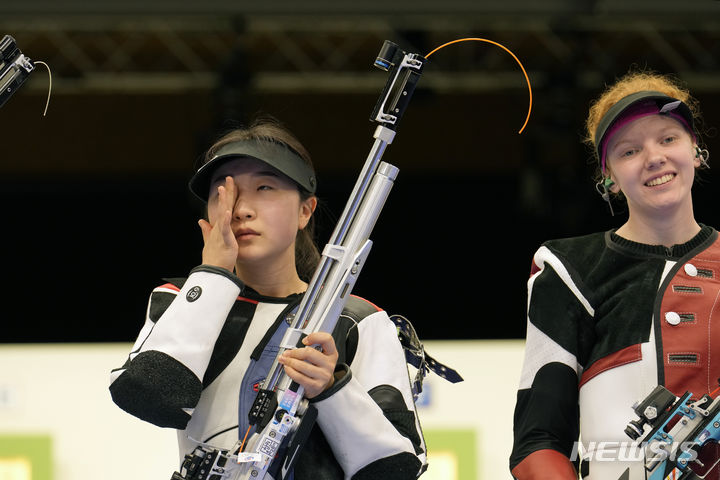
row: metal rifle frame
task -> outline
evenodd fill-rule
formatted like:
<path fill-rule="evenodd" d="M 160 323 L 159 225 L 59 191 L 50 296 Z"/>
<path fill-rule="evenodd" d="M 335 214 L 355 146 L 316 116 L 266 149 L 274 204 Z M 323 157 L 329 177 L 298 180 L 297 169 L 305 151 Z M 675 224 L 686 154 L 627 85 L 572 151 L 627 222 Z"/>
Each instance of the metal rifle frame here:
<path fill-rule="evenodd" d="M 397 124 L 407 104 L 422 70 L 425 59 L 416 54 L 408 54 L 399 50 L 396 45 L 386 41 L 375 63 L 379 67 L 391 73 L 371 119 L 379 123 L 374 134 L 375 141 L 334 232 L 323 251 L 320 263 L 299 306 L 294 318 L 281 343 L 278 357 L 287 349 L 296 348 L 303 336 L 316 331 L 332 333 L 354 285 L 364 265 L 372 245 L 369 238 L 398 173 L 397 167 L 380 161 L 387 146 L 393 141 Z M 276 396 L 278 401 L 271 419 L 266 420 L 270 409 L 258 408 L 266 414 L 256 416 L 259 426 L 266 422 L 262 432 L 255 434 L 247 447 L 254 453 L 275 451 L 263 462 L 253 462 L 244 478 L 262 478 L 279 446 L 278 436 L 299 432 L 301 423 L 309 410 L 307 399 L 303 398 L 303 388 L 288 377 L 276 358 L 258 396 L 260 403 L 268 397 Z M 283 478 L 292 467 L 303 442 L 292 442 L 278 478 Z M 305 437 L 312 426 L 305 424 L 303 430 Z M 316 416 L 316 412 L 310 412 L 313 422 Z"/>
<path fill-rule="evenodd" d="M 632 440 L 638 440 L 642 435 L 639 445 L 644 451 L 644 464 L 648 480 L 664 480 L 668 479 L 687 480 L 703 478 L 720 463 L 718 457 L 699 459 L 698 455 L 704 446 L 720 441 L 720 397 L 712 398 L 707 394 L 696 400 L 692 400 L 693 394 L 689 392 L 678 398 L 660 384 L 644 399 L 633 407 L 639 418 L 630 422 L 625 431 Z M 629 469 L 620 476 L 620 480 L 629 478 Z M 651 428 L 645 429 L 646 424 Z"/>
<path fill-rule="evenodd" d="M 4 105 L 15 92 L 26 80 L 35 67 L 29 58 L 22 53 L 17 46 L 14 38 L 9 35 L 5 35 L 0 42 L 0 108 Z"/>
<path fill-rule="evenodd" d="M 277 358 L 286 350 L 296 348 L 304 336 L 317 331 L 332 333 L 372 246 L 370 236 L 399 170 L 394 166 L 381 161 L 386 147 L 393 141 L 398 123 L 407 106 L 423 68 L 425 58 L 418 54 L 403 52 L 393 42 L 385 41 L 373 65 L 390 73 L 389 77 L 369 120 L 379 123 L 373 135 L 375 140 L 341 217 L 328 243 L 323 250 L 320 262 L 298 307 L 292 321 L 281 342 L 279 351 L 249 413 L 249 424 L 257 428 L 242 451 L 222 451 L 213 456 L 207 446 L 196 449 L 204 459 L 206 467 L 201 475 L 177 476 L 172 478 L 218 480 L 226 478 L 256 480 L 264 479 L 281 446 L 287 443 L 287 453 L 276 461 L 283 462 L 274 480 L 282 480 L 292 468 L 299 452 L 316 419 L 317 412 L 304 396 L 304 388 L 288 378 Z M 183 465 L 191 466 L 191 455 Z"/>

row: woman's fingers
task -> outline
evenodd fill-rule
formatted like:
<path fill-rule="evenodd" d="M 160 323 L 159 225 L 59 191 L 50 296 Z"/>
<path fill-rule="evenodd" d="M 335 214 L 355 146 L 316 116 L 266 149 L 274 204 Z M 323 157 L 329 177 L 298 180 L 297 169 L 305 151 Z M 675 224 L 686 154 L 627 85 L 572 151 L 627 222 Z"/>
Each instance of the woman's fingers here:
<path fill-rule="evenodd" d="M 199 227 L 200 227 L 204 243 L 207 243 L 212 227 L 209 222 L 203 219 L 199 219 L 198 222 Z"/>
<path fill-rule="evenodd" d="M 226 197 L 225 199 L 226 203 L 226 207 L 231 213 L 234 208 L 236 200 L 236 196 L 234 179 L 230 176 L 225 177 L 225 184 Z"/>
<path fill-rule="evenodd" d="M 286 357 L 281 357 L 280 363 L 284 365 L 286 374 L 294 381 L 303 386 L 307 398 L 313 398 L 321 393 L 332 385 L 333 376 L 331 371 L 312 366 L 308 363 L 304 361 Z"/>
<path fill-rule="evenodd" d="M 329 333 L 323 332 L 314 332 L 307 335 L 303 340 L 304 345 L 318 345 L 324 354 L 337 357 L 338 353 L 333 337 Z"/>
<path fill-rule="evenodd" d="M 233 249 L 237 251 L 237 241 L 234 235 L 231 225 L 231 215 L 232 215 L 230 211 L 226 211 L 223 216 L 222 221 L 220 232 L 221 233 L 224 245 Z"/>
<path fill-rule="evenodd" d="M 204 245 L 202 255 L 204 264 L 219 266 L 233 272 L 237 258 L 238 246 L 232 230 L 231 222 L 232 214 L 231 209 L 233 205 L 229 202 L 234 202 L 235 188 L 231 177 L 227 177 L 225 184 L 217 187 L 218 196 L 217 202 L 213 202 L 212 209 L 208 214 L 212 223 L 203 219 L 198 221 L 202 233 Z"/>
<path fill-rule="evenodd" d="M 288 350 L 278 359 L 285 367 L 285 371 L 291 379 L 303 386 L 308 398 L 313 398 L 331 386 L 333 382 L 333 376 L 338 356 L 335 344 L 331 336 L 324 332 L 314 332 L 306 337 L 303 341 L 306 345 L 318 345 L 317 349 L 309 346 Z"/>

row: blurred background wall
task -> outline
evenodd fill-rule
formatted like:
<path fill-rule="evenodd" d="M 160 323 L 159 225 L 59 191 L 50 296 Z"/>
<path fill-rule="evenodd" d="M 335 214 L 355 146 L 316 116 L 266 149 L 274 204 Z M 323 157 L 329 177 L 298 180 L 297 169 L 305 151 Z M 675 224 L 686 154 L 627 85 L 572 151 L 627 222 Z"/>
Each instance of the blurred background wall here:
<path fill-rule="evenodd" d="M 182 276 L 200 262 L 199 208 L 184 188 L 197 158 L 220 133 L 261 113 L 275 115 L 295 132 L 312 153 L 318 174 L 321 203 L 319 243 L 324 245 L 371 146 L 374 126 L 368 119 L 387 76 L 371 66 L 384 40 L 391 40 L 405 50 L 425 54 L 445 42 L 466 37 L 488 38 L 509 48 L 525 66 L 532 85 L 532 113 L 522 134 L 517 134 L 528 112 L 529 92 L 522 71 L 509 53 L 487 43 L 465 42 L 442 49 L 430 58 L 396 137 L 383 158 L 401 171 L 373 235 L 375 245 L 355 291 L 390 311 L 410 317 L 423 340 L 523 341 L 525 326 L 525 286 L 532 254 L 542 240 L 606 229 L 623 223 L 624 212 L 612 217 L 593 187 L 591 153 L 581 142 L 588 104 L 602 89 L 633 66 L 679 75 L 701 102 L 711 165 L 718 149 L 720 86 L 720 4 L 717 0 L 496 1 L 444 0 L 256 2 L 223 0 L 191 1 L 97 1 L 0 0 L 0 35 L 10 34 L 27 57 L 48 63 L 52 73 L 52 91 L 47 116 L 43 115 L 50 80 L 42 65 L 0 111 L 0 199 L 3 210 L 3 270 L 1 350 L 47 346 L 131 343 L 142 324 L 149 291 L 166 277 Z M 720 226 L 716 203 L 717 167 L 695 187 L 696 214 L 701 223 Z M 514 391 L 516 380 L 505 375 L 505 385 L 474 385 L 476 396 L 487 396 L 496 388 Z M 4 375 L 24 365 L 0 363 L 0 386 Z M 82 379 L 72 378 L 62 386 L 70 396 Z M 475 363 L 457 367 L 488 368 Z"/>

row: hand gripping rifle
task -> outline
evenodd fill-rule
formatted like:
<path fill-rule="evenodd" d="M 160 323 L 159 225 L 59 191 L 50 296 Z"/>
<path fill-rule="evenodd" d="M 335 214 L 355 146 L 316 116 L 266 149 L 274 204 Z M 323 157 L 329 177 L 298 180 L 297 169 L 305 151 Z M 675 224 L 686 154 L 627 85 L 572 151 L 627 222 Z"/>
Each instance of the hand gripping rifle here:
<path fill-rule="evenodd" d="M 404 52 L 392 42 L 385 41 L 373 65 L 389 73 L 389 77 L 371 116 L 371 121 L 379 123 L 374 133 L 375 141 L 343 212 L 329 242 L 324 248 L 320 262 L 299 305 L 292 322 L 281 342 L 278 357 L 287 349 L 296 348 L 303 337 L 317 331 L 332 333 L 371 248 L 372 242 L 369 237 L 399 170 L 394 166 L 381 161 L 386 146 L 393 141 L 398 123 L 406 108 L 421 74 L 425 58 L 418 54 Z M 256 429 L 243 451 L 222 451 L 202 445 L 185 458 L 180 473 L 173 474 L 173 480 L 186 479 L 212 480 L 237 479 L 259 480 L 264 478 L 282 445 L 287 444 L 287 453 L 276 461 L 284 462 L 274 478 L 280 480 L 291 470 L 299 452 L 317 417 L 317 410 L 303 397 L 304 389 L 288 377 L 276 357 L 249 413 L 249 424 Z"/>
<path fill-rule="evenodd" d="M 717 478 L 716 468 L 720 462 L 718 443 L 720 439 L 720 396 L 714 399 L 707 394 L 696 400 L 692 399 L 693 393 L 687 392 L 679 398 L 659 384 L 643 401 L 634 405 L 633 409 L 639 418 L 630 422 L 625 430 L 626 434 L 635 441 L 642 437 L 640 447 L 643 451 L 646 478 L 650 480 L 686 480 L 706 478 Z M 621 476 L 619 480 L 626 480 L 630 478 L 629 468 Z M 643 436 L 645 425 L 649 425 L 649 431 Z"/>

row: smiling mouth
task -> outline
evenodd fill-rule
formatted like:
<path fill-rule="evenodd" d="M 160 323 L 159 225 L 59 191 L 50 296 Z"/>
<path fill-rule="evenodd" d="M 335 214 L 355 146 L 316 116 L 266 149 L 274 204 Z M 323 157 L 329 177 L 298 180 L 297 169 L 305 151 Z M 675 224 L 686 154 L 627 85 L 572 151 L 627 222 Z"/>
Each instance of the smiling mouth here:
<path fill-rule="evenodd" d="M 645 185 L 651 187 L 661 185 L 667 183 L 672 180 L 675 176 L 675 174 L 670 173 L 654 179 L 645 183 Z"/>

